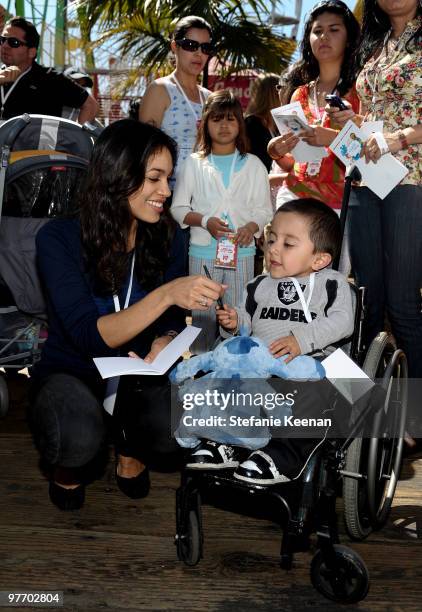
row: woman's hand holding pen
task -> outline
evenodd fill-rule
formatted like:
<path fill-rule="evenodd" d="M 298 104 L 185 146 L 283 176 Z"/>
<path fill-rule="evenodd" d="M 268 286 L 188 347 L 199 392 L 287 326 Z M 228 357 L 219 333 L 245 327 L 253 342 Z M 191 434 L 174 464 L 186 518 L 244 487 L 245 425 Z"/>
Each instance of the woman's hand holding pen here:
<path fill-rule="evenodd" d="M 218 217 L 209 217 L 207 224 L 207 229 L 216 240 L 225 234 L 230 232 L 230 230 L 227 222 L 222 220 Z"/>
<path fill-rule="evenodd" d="M 220 295 L 228 286 L 221 284 L 201 275 L 197 275 L 178 278 L 161 287 L 166 290 L 166 297 L 170 305 L 175 305 L 190 310 L 207 310 L 211 307 L 213 303 L 219 299 Z"/>
<path fill-rule="evenodd" d="M 223 309 L 216 308 L 216 312 L 217 320 L 222 327 L 229 331 L 235 331 L 238 326 L 238 315 L 236 310 L 225 303 Z"/>

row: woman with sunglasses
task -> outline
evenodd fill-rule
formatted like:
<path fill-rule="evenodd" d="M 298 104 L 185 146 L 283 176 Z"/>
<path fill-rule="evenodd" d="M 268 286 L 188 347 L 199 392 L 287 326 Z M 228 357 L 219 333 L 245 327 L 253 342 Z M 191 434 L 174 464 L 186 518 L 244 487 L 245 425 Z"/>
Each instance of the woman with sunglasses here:
<path fill-rule="evenodd" d="M 271 157 L 276 160 L 283 170 L 290 172 L 282 188 L 278 193 L 278 205 L 283 203 L 283 191 L 287 199 L 305 197 L 313 197 L 321 200 L 334 209 L 340 210 L 343 190 L 344 167 L 331 151 L 321 162 L 296 163 L 291 153 L 300 138 L 315 146 L 328 146 L 337 134 L 336 128 L 341 127 L 333 123 L 325 108 L 327 104 L 325 98 L 326 94 L 337 94 L 349 103 L 351 117 L 359 108 L 359 101 L 354 86 L 355 73 L 353 57 L 359 38 L 359 24 L 350 9 L 341 0 L 323 0 L 311 10 L 306 20 L 301 48 L 302 56 L 280 80 L 279 94 L 281 104 L 300 101 L 308 122 L 312 127 L 312 133 L 304 132 L 296 136 L 291 132 L 270 141 L 268 151 Z"/>
<path fill-rule="evenodd" d="M 174 54 L 176 65 L 174 72 L 167 76 L 155 80 L 147 89 L 141 101 L 139 112 L 139 120 L 159 127 L 176 141 L 178 148 L 178 163 L 174 171 L 174 178 L 177 174 L 177 167 L 190 155 L 195 145 L 198 127 L 202 114 L 202 108 L 210 92 L 206 89 L 198 85 L 198 78 L 213 52 L 211 27 L 203 18 L 195 16 L 187 16 L 178 21 L 175 27 L 170 45 L 171 50 Z"/>

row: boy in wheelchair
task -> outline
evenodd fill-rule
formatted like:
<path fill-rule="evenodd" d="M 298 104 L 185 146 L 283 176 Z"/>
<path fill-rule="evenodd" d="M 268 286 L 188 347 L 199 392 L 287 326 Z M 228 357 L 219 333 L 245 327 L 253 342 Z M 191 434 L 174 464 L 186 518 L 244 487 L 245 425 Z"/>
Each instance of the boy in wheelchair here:
<path fill-rule="evenodd" d="M 319 359 L 332 344 L 349 336 L 353 333 L 354 317 L 351 292 L 346 278 L 329 267 L 341 247 L 341 232 L 339 219 L 335 212 L 320 201 L 312 199 L 298 199 L 287 203 L 275 212 L 266 241 L 265 258 L 268 275 L 257 276 L 246 286 L 244 303 L 235 308 L 225 304 L 223 309 L 217 309 L 217 316 L 224 338 L 236 334 L 241 327 L 265 342 L 274 357 L 286 356 L 286 363 L 304 353 Z M 187 463 L 189 469 L 225 469 L 235 466 L 234 477 L 241 481 L 258 485 L 268 485 L 291 481 L 300 475 L 308 459 L 322 441 L 317 439 L 279 438 L 273 437 L 265 447 L 254 451 L 243 461 L 245 449 L 204 439 L 192 452 Z M 295 406 L 296 416 L 310 414 L 320 402 L 329 402 L 331 387 L 323 381 L 302 386 L 299 406 Z M 282 382 L 286 387 L 297 383 L 287 380 Z"/>

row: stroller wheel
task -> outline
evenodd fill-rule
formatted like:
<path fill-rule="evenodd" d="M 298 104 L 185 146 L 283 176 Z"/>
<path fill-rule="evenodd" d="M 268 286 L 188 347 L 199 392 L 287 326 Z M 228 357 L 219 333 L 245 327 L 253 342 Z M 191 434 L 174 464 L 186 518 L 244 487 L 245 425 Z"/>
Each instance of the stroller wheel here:
<path fill-rule="evenodd" d="M 201 557 L 201 540 L 202 536 L 198 514 L 195 510 L 190 510 L 187 516 L 186 525 L 184 532 L 180 534 L 177 540 L 177 552 L 179 559 L 189 566 L 193 566 L 197 564 Z"/>
<path fill-rule="evenodd" d="M 348 547 L 340 545 L 334 545 L 334 557 L 330 558 L 319 549 L 312 560 L 310 574 L 311 572 L 311 581 L 315 589 L 327 598 L 345 604 L 355 603 L 364 599 L 368 592 L 369 586 L 369 576 L 368 571 L 360 555 Z"/>
<path fill-rule="evenodd" d="M 0 375 L 0 418 L 5 416 L 7 414 L 9 406 L 9 398 L 8 387 L 5 379 L 3 375 Z"/>

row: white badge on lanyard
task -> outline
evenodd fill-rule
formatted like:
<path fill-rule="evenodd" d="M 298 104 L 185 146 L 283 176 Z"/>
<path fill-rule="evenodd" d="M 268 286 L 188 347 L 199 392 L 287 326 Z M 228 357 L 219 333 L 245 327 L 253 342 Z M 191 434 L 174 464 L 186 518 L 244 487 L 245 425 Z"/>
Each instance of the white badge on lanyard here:
<path fill-rule="evenodd" d="M 107 413 L 111 415 L 113 414 L 120 377 L 120 376 L 108 378 L 107 382 L 105 396 L 103 406 Z M 130 276 L 128 288 L 123 308 L 125 310 L 128 306 L 132 289 L 133 277 L 134 270 L 135 254 L 133 254 L 132 259 Z M 114 293 L 113 298 L 116 313 L 121 310 L 118 295 Z"/>
<path fill-rule="evenodd" d="M 237 233 L 231 232 L 217 239 L 216 252 L 216 256 L 214 262 L 215 267 L 231 269 L 236 269 L 237 265 L 238 245 L 235 239 Z M 238 155 L 238 152 L 236 148 L 233 157 L 230 170 L 228 189 L 232 182 L 233 176 Z M 216 167 L 212 152 L 209 156 L 211 163 L 215 169 Z M 223 212 L 223 221 L 228 221 L 228 212 Z"/>
<path fill-rule="evenodd" d="M 313 101 L 314 109 L 317 120 L 318 125 L 323 126 L 327 116 L 327 114 L 325 110 L 321 116 L 316 90 L 316 86 L 317 80 L 313 87 Z M 317 176 L 320 171 L 322 163 L 322 159 L 317 161 L 312 161 L 307 163 L 306 170 L 306 174 L 311 177 Z M 332 93 L 336 91 L 335 87 Z"/>
<path fill-rule="evenodd" d="M 309 308 L 314 288 L 315 278 L 315 272 L 310 274 L 309 289 L 309 294 L 307 300 L 305 300 L 304 294 L 297 279 L 293 277 L 288 277 L 293 283 L 298 294 L 303 310 L 306 319 L 309 324 L 313 321 Z"/>

